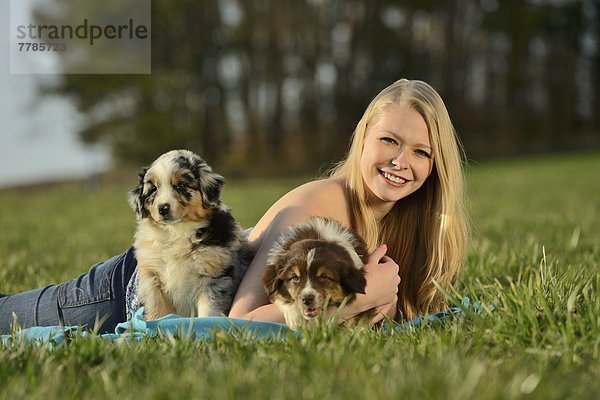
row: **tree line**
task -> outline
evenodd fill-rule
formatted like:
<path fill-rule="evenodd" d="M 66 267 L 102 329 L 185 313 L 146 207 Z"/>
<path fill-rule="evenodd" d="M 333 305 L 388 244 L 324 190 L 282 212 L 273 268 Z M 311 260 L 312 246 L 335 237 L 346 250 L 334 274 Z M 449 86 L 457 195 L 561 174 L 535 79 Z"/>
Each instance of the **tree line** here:
<path fill-rule="evenodd" d="M 166 149 L 181 147 L 197 151 L 220 170 L 239 175 L 314 171 L 324 163 L 338 160 L 346 151 L 352 131 L 370 99 L 391 82 L 402 77 L 425 80 L 435 87 L 444 99 L 470 158 L 521 152 L 569 149 L 600 145 L 600 6 L 596 0 L 459 0 L 453 1 L 325 0 L 153 0 L 152 5 L 152 73 L 148 75 L 63 75 L 59 83 L 43 89 L 46 94 L 70 96 L 87 121 L 80 134 L 85 143 L 109 143 L 116 158 L 138 164 L 149 162 Z M 47 8 L 38 10 L 38 18 L 52 18 Z M 51 4 L 59 4 L 68 10 L 70 1 L 54 0 Z"/>

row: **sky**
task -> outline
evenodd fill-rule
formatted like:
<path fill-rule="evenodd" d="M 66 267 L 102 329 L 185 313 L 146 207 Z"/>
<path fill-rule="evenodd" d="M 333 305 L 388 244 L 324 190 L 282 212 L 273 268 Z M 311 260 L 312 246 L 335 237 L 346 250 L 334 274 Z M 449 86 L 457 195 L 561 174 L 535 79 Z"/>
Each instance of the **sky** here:
<path fill-rule="evenodd" d="M 92 148 L 84 146 L 78 139 L 76 131 L 82 123 L 82 119 L 72 104 L 64 98 L 40 96 L 37 88 L 41 82 L 51 81 L 60 77 L 53 75 L 22 75 L 10 73 L 10 16 L 27 13 L 34 0 L 0 0 L 0 188 L 4 187 L 77 177 L 85 177 L 98 171 L 105 170 L 110 164 L 110 158 L 107 150 L 99 147 Z M 47 59 L 35 62 L 53 62 L 50 53 Z"/>

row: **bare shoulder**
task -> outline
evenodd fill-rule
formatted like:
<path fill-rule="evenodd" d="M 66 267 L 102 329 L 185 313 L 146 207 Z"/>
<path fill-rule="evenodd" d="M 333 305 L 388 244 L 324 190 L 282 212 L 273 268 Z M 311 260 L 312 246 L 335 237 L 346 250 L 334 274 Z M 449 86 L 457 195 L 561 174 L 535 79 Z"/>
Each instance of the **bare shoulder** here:
<path fill-rule="evenodd" d="M 291 191 L 281 199 L 284 202 L 289 201 L 293 203 L 297 202 L 310 208 L 314 208 L 319 212 L 326 212 L 330 209 L 339 209 L 340 206 L 345 206 L 347 202 L 343 180 L 336 178 L 328 178 L 309 182 Z"/>
<path fill-rule="evenodd" d="M 308 182 L 292 190 L 283 196 L 276 202 L 271 207 L 258 222 L 253 229 L 250 240 L 258 240 L 269 226 L 270 227 L 276 217 L 286 214 L 288 222 L 301 222 L 313 216 L 321 216 L 338 220 L 344 225 L 348 226 L 350 221 L 348 203 L 346 195 L 344 182 L 337 177 Z"/>

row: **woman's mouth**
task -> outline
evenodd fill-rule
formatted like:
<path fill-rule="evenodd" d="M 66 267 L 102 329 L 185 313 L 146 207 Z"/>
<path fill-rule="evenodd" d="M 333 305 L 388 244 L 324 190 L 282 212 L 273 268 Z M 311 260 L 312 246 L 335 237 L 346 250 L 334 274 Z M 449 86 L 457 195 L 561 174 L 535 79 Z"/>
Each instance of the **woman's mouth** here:
<path fill-rule="evenodd" d="M 378 170 L 381 176 L 389 183 L 396 186 L 400 186 L 405 184 L 410 181 L 403 178 L 381 170 Z"/>

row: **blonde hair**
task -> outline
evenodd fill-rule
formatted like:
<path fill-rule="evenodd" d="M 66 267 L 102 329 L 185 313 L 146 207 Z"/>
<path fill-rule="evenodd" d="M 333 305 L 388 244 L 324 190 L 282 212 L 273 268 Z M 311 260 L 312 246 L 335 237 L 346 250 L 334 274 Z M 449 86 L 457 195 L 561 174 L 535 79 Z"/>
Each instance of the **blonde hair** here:
<path fill-rule="evenodd" d="M 456 279 L 465 255 L 468 238 L 463 189 L 464 183 L 463 170 L 464 154 L 442 99 L 430 85 L 421 81 L 400 79 L 381 91 L 371 102 L 356 127 L 348 155 L 331 171 L 330 176 L 345 178 L 351 211 L 352 225 L 366 241 L 371 252 L 381 243 L 387 243 L 388 254 L 399 266 L 401 281 L 398 292 L 398 309 L 404 318 L 411 319 L 420 314 L 441 310 L 445 304 L 445 298 L 434 282 L 447 291 Z M 417 191 L 398 201 L 390 212 L 378 223 L 367 201 L 367 193 L 360 169 L 360 164 L 366 133 L 369 127 L 376 123 L 381 115 L 393 106 L 406 106 L 419 113 L 427 124 L 434 163 L 431 174 Z"/>

